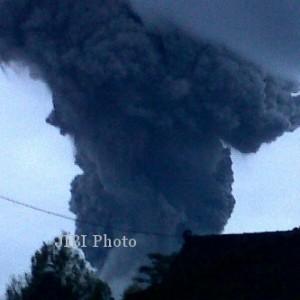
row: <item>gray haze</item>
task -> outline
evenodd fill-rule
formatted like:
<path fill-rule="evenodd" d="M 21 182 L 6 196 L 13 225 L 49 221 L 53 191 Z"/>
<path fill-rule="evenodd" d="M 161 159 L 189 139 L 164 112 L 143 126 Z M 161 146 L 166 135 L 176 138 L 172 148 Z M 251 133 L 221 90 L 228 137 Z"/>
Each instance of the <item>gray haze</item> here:
<path fill-rule="evenodd" d="M 129 0 L 137 11 L 149 22 L 161 28 L 170 28 L 172 24 L 178 26 L 197 37 L 209 39 L 223 43 L 247 57 L 259 63 L 265 68 L 282 76 L 300 79 L 300 17 L 300 1 L 295 0 L 189 0 Z"/>
<path fill-rule="evenodd" d="M 256 152 L 262 143 L 271 142 L 285 132 L 294 130 L 299 122 L 299 102 L 289 94 L 297 88 L 296 83 L 274 77 L 255 64 L 214 42 L 193 37 L 171 26 L 166 30 L 157 31 L 145 26 L 138 16 L 126 5 L 119 1 L 25 1 L 5 0 L 0 3 L 0 58 L 3 63 L 16 61 L 29 66 L 33 75 L 43 80 L 52 91 L 54 109 L 47 119 L 49 123 L 60 128 L 62 134 L 71 135 L 76 149 L 76 163 L 84 172 L 72 181 L 70 209 L 79 217 L 94 222 L 99 221 L 110 228 L 106 231 L 111 237 L 120 236 L 120 232 L 112 228 L 173 234 L 179 239 L 173 239 L 150 236 L 136 236 L 139 246 L 135 251 L 115 250 L 108 252 L 101 249 L 97 252 L 86 249 L 87 256 L 101 271 L 102 276 L 117 285 L 135 269 L 147 252 L 179 249 L 181 232 L 187 228 L 201 234 L 222 232 L 232 212 L 235 201 L 232 195 L 233 175 L 231 165 L 230 150 L 223 147 L 224 143 L 244 153 Z M 104 233 L 102 228 L 97 229 L 77 224 L 77 233 Z"/>

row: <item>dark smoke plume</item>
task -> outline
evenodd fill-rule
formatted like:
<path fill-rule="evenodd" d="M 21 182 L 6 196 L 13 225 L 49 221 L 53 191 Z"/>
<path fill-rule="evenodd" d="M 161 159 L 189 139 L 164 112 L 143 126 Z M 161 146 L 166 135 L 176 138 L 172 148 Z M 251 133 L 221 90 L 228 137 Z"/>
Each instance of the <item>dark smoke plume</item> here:
<path fill-rule="evenodd" d="M 0 52 L 2 64 L 17 61 L 29 66 L 34 75 L 47 83 L 53 94 L 53 110 L 48 118 L 48 122 L 60 128 L 62 133 L 72 136 L 76 149 L 76 162 L 84 172 L 76 177 L 72 184 L 71 210 L 81 219 L 130 230 L 149 231 L 179 235 L 187 228 L 197 233 L 218 233 L 222 231 L 234 207 L 234 199 L 231 192 L 233 177 L 231 167 L 230 150 L 223 147 L 224 143 L 246 153 L 257 151 L 262 143 L 272 141 L 285 132 L 294 129 L 293 120 L 299 120 L 299 106 L 289 93 L 295 88 L 294 84 L 265 74 L 260 68 L 219 45 L 198 41 L 176 30 L 163 33 L 149 31 L 138 16 L 124 3 L 117 0 L 23 0 L 3 0 L 0 4 Z M 116 284 L 134 270 L 146 253 L 155 251 L 166 252 L 179 248 L 180 240 L 150 236 L 137 235 L 138 247 L 134 249 L 115 249 L 109 252 L 90 248 L 84 249 L 89 259 L 102 270 L 102 275 Z M 83 234 L 103 233 L 103 229 L 97 230 L 87 225 L 77 224 L 77 232 Z M 112 230 L 105 230 L 110 237 L 119 237 L 125 233 Z"/>

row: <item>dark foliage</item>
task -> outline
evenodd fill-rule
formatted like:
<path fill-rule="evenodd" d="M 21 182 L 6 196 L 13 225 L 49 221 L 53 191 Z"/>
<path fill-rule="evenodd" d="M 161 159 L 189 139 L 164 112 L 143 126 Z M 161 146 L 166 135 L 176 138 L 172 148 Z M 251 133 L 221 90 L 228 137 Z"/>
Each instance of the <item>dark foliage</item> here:
<path fill-rule="evenodd" d="M 173 262 L 177 255 L 175 252 L 171 255 L 164 255 L 156 253 L 154 254 L 149 254 L 148 257 L 150 261 L 150 264 L 141 266 L 139 269 L 139 275 L 133 279 L 133 283 L 125 290 L 124 295 L 124 300 L 129 295 L 142 290 L 150 286 L 152 287 L 160 284 L 168 273 Z"/>
<path fill-rule="evenodd" d="M 61 247 L 56 247 L 54 243 L 48 244 L 44 243 L 42 247 L 35 254 L 32 258 L 31 265 L 31 272 L 21 276 L 13 278 L 7 289 L 6 296 L 6 300 L 112 300 L 109 287 L 101 281 L 95 272 L 84 259 L 83 255 L 78 249 Z"/>

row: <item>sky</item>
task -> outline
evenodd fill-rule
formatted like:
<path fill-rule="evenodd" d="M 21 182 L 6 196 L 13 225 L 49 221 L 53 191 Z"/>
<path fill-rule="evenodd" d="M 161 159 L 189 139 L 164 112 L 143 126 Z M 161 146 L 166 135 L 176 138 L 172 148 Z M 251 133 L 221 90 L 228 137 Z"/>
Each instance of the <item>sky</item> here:
<path fill-rule="evenodd" d="M 45 122 L 45 118 L 51 110 L 51 93 L 43 83 L 31 79 L 26 70 L 15 69 L 0 71 L 0 194 L 24 202 L 74 217 L 68 210 L 69 192 L 69 185 L 74 176 L 82 171 L 73 163 L 74 150 L 70 138 L 59 135 L 59 131 Z M 236 233 L 291 229 L 299 225 L 300 215 L 300 202 L 298 198 L 300 191 L 300 129 L 292 133 L 287 133 L 271 144 L 263 145 L 258 153 L 247 155 L 241 154 L 233 150 L 232 155 L 235 182 L 233 186 L 233 193 L 237 202 L 232 216 L 225 229 L 225 233 Z M 288 1 L 291 5 L 276 11 L 264 9 L 256 22 L 251 21 L 251 10 L 243 15 L 228 7 L 210 7 L 206 16 L 206 23 L 198 17 L 200 6 L 193 6 L 194 0 L 190 0 L 188 6 L 182 6 L 178 0 L 178 7 L 173 9 L 173 18 L 197 35 L 204 34 L 200 29 L 222 11 L 224 16 L 215 24 L 205 29 L 210 35 L 222 42 L 231 43 L 234 48 L 263 64 L 270 66 L 270 58 L 276 64 L 271 64 L 279 73 L 295 75 L 297 67 L 296 60 L 300 41 L 298 27 L 299 18 L 296 18 L 300 1 Z M 35 212 L 0 200 L 0 263 L 1 267 L 0 282 L 0 295 L 4 293 L 5 286 L 13 274 L 21 274 L 29 268 L 31 257 L 44 241 L 50 240 L 63 230 L 72 232 L 75 225 L 71 222 Z M 264 23 L 258 21 L 269 19 L 269 25 L 275 22 L 283 26 L 264 26 Z M 236 5 L 244 5 L 246 1 L 230 1 Z M 248 28 L 255 25 L 255 32 L 264 33 L 259 36 Z M 242 19 L 239 26 L 235 26 L 237 18 Z M 255 2 L 269 4 L 269 0 Z M 169 1 L 164 1 L 167 7 Z M 143 0 L 144 5 L 149 2 Z M 287 15 L 290 22 L 286 22 Z M 167 8 L 160 7 L 162 11 Z M 201 2 L 208 4 L 206 0 Z M 217 31 L 222 28 L 223 32 Z"/>
<path fill-rule="evenodd" d="M 0 194 L 5 196 L 50 210 L 56 211 L 69 216 L 74 217 L 68 210 L 69 190 L 69 183 L 75 175 L 81 172 L 73 163 L 73 149 L 69 139 L 61 136 L 55 128 L 46 124 L 45 119 L 51 108 L 51 95 L 43 83 L 31 80 L 26 72 L 20 70 L 16 72 L 9 70 L 0 73 Z M 30 267 L 30 258 L 41 245 L 43 241 L 49 241 L 55 236 L 60 234 L 62 230 L 73 232 L 75 227 L 72 222 L 46 215 L 17 206 L 13 204 L 1 201 L 0 208 L 0 263 L 1 267 L 0 284 L 0 296 L 5 286 L 12 274 L 21 274 Z"/>

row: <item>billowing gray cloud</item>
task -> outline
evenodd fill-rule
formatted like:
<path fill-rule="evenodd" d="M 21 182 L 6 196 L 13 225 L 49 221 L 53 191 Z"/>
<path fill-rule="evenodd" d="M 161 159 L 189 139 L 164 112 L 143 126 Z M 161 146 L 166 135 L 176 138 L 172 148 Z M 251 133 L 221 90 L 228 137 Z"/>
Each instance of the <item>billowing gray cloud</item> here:
<path fill-rule="evenodd" d="M 86 254 L 102 271 L 106 278 L 117 280 L 135 269 L 146 252 L 157 251 L 170 251 L 178 248 L 182 231 L 188 227 L 198 233 L 217 233 L 222 231 L 234 207 L 234 199 L 231 193 L 233 178 L 231 167 L 230 151 L 222 146 L 226 143 L 245 153 L 257 151 L 262 143 L 270 142 L 285 132 L 295 128 L 294 121 L 299 119 L 299 106 L 296 99 L 289 96 L 296 84 L 269 75 L 254 64 L 217 44 L 196 39 L 175 28 L 167 30 L 150 30 L 136 14 L 124 3 L 116 0 L 59 0 L 33 0 L 29 1 L 5 0 L 0 3 L 0 57 L 2 62 L 19 61 L 29 66 L 33 74 L 47 83 L 53 94 L 53 110 L 48 118 L 48 122 L 60 128 L 61 132 L 71 136 L 76 147 L 76 162 L 84 172 L 72 182 L 71 210 L 81 219 L 130 230 L 149 231 L 179 235 L 178 239 L 136 235 L 139 245 L 135 251 L 124 249 L 110 251 L 86 249 Z M 86 225 L 77 224 L 77 233 L 96 234 L 97 230 Z M 115 230 L 105 230 L 111 237 L 124 234 Z"/>
<path fill-rule="evenodd" d="M 206 38 L 223 43 L 260 64 L 269 71 L 292 78 L 300 79 L 300 21 L 299 17 L 300 9 L 300 2 L 296 0 L 191 0 L 128 0 L 138 12 L 142 15 L 145 20 L 150 21 L 161 28 L 168 28 L 171 24 L 175 24 L 196 37 Z"/>

